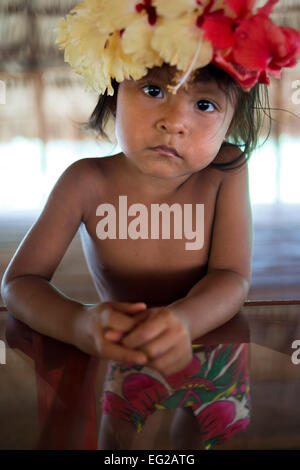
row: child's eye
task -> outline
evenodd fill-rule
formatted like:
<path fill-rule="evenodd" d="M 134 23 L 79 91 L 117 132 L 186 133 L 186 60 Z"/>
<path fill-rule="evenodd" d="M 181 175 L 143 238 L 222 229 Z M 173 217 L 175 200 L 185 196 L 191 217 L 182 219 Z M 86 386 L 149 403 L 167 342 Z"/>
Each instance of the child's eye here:
<path fill-rule="evenodd" d="M 215 110 L 213 109 L 216 109 L 214 104 L 207 100 L 203 100 L 205 99 L 198 101 L 196 107 L 201 111 L 207 112 L 211 112 Z"/>
<path fill-rule="evenodd" d="M 152 97 L 158 98 L 162 98 L 163 97 L 163 93 L 160 87 L 156 85 L 147 85 L 143 87 L 143 91 L 148 95 Z"/>

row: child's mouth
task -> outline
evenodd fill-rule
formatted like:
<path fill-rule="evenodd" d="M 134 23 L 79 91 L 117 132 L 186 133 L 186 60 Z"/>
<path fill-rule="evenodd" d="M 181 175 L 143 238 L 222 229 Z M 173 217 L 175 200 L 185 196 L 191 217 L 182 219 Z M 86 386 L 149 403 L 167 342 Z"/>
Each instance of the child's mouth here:
<path fill-rule="evenodd" d="M 156 147 L 152 147 L 151 150 L 153 150 L 162 155 L 164 155 L 173 157 L 182 158 L 177 152 L 174 148 L 165 146 L 158 146 Z"/>

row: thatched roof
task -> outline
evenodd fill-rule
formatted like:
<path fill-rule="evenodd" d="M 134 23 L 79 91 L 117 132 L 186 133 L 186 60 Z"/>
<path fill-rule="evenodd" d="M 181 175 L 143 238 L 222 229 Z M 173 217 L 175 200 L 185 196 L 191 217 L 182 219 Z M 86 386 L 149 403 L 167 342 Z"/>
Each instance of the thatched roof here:
<path fill-rule="evenodd" d="M 1 0 L 0 5 L 0 70 L 9 72 L 26 71 L 36 68 L 41 69 L 61 65 L 63 54 L 58 49 L 55 44 L 54 29 L 59 18 L 63 16 L 73 7 L 80 2 L 77 0 Z M 300 4 L 299 0 L 280 0 L 273 10 L 272 17 L 275 22 L 295 29 L 300 30 Z M 264 4 L 267 0 L 258 0 L 258 5 Z"/>
<path fill-rule="evenodd" d="M 96 96 L 86 93 L 83 82 L 63 60 L 63 52 L 56 47 L 54 29 L 59 18 L 65 15 L 73 7 L 79 3 L 77 0 L 0 0 L 0 79 L 6 82 L 6 105 L 1 105 L 0 128 L 0 140 L 7 140 L 19 133 L 29 137 L 39 136 L 45 140 L 55 137 L 84 138 L 84 135 L 77 130 L 71 121 L 81 121 L 87 119 L 96 101 Z M 272 106 L 279 106 L 299 114 L 299 106 L 293 104 L 291 98 L 291 82 L 300 78 L 299 68 L 284 71 L 280 89 L 283 96 L 282 101 L 278 99 L 278 83 L 270 88 Z M 271 16 L 276 23 L 300 30 L 300 0 L 280 0 Z M 299 121 L 293 118 L 284 123 L 284 131 L 291 133 L 299 133 Z M 259 0 L 257 4 L 264 4 L 266 0 Z"/>
<path fill-rule="evenodd" d="M 63 16 L 73 7 L 79 2 L 75 0 L 1 0 L 0 5 L 0 70 L 8 72 L 29 71 L 36 69 L 43 69 L 63 64 L 62 53 L 55 44 L 55 38 L 54 29 L 59 18 Z"/>

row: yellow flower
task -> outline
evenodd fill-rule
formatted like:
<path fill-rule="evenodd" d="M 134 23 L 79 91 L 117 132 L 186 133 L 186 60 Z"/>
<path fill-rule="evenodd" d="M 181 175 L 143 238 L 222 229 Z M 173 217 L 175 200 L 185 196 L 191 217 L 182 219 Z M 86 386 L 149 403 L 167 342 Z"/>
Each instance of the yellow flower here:
<path fill-rule="evenodd" d="M 203 13 L 205 7 L 209 5 L 210 0 L 201 0 L 201 5 L 195 0 L 178 0 L 174 1 L 158 0 L 153 0 L 152 4 L 156 7 L 158 15 L 171 19 L 177 18 L 184 14 L 192 13 L 197 11 L 197 14 L 200 15 Z M 212 12 L 221 8 L 225 8 L 224 0 L 214 0 L 211 6 L 209 11 Z"/>
<path fill-rule="evenodd" d="M 101 0 L 101 8 L 98 8 L 99 14 L 97 18 L 97 22 L 98 26 L 101 31 L 110 31 L 121 30 L 127 27 L 134 19 L 137 14 L 135 9 L 135 5 L 137 2 L 137 0 Z"/>
<path fill-rule="evenodd" d="M 83 76 L 88 89 L 92 89 L 99 93 L 104 93 L 107 88 L 109 96 L 113 94 L 113 90 L 110 79 L 114 78 L 120 82 L 127 78 L 139 79 L 148 71 L 143 63 L 136 63 L 130 55 L 126 54 L 122 48 L 120 29 L 132 23 L 132 19 L 136 16 L 140 19 L 134 8 L 136 0 L 86 0 L 75 7 L 65 19 L 60 20 L 57 26 L 57 42 L 60 48 L 65 49 L 64 57 L 65 61 L 70 63 L 75 72 Z M 155 54 L 153 50 L 152 55 L 154 59 Z"/>
<path fill-rule="evenodd" d="M 200 41 L 203 41 L 193 69 L 206 66 L 212 59 L 213 55 L 213 48 L 210 42 L 203 39 L 203 33 L 201 29 L 196 26 L 197 13 L 191 13 L 175 19 L 165 19 L 155 28 L 151 45 L 160 55 L 163 60 L 171 65 L 176 65 L 178 69 L 183 71 L 187 69 L 193 60 L 197 51 Z"/>
<path fill-rule="evenodd" d="M 109 94 L 113 95 L 113 90 L 111 86 L 111 82 L 110 77 L 105 77 L 101 64 L 93 63 L 84 63 L 77 69 L 74 68 L 75 72 L 81 75 L 84 79 L 87 90 L 92 90 L 98 93 L 103 94 L 106 89 L 110 92 Z"/>
<path fill-rule="evenodd" d="M 162 65 L 163 61 L 158 52 L 152 48 L 151 43 L 153 32 L 156 26 L 151 26 L 148 21 L 148 18 L 146 14 L 140 14 L 131 24 L 131 25 L 127 27 L 122 36 L 122 44 L 124 52 L 130 55 L 134 61 L 138 62 L 149 68 Z"/>
<path fill-rule="evenodd" d="M 153 0 L 153 4 L 157 9 L 157 13 L 162 16 L 166 18 L 176 18 L 180 16 L 184 13 L 188 13 L 193 12 L 195 8 L 199 9 L 199 5 L 197 5 L 196 0 L 180 0 L 174 1 L 157 0 Z"/>
<path fill-rule="evenodd" d="M 131 79 L 137 80 L 147 73 L 147 69 L 143 64 L 137 63 L 132 59 L 130 55 L 125 54 L 122 48 L 121 43 L 121 37 L 119 32 L 115 32 L 109 39 L 109 43 L 104 52 L 102 64 L 103 64 L 103 72 L 105 76 L 115 78 L 119 83 L 125 79 Z"/>
<path fill-rule="evenodd" d="M 109 32 L 101 32 L 91 16 L 87 15 L 86 17 L 76 17 L 72 23 L 70 28 L 70 32 L 72 39 L 72 43 L 78 47 L 78 53 L 82 56 L 87 58 L 88 56 L 91 61 L 99 60 L 102 56 L 107 40 L 109 36 Z"/>
<path fill-rule="evenodd" d="M 82 74 L 82 68 L 88 68 L 92 64 L 101 60 L 108 36 L 108 34 L 101 34 L 92 19 L 89 12 L 85 9 L 85 16 L 75 15 L 67 15 L 66 20 L 62 19 L 57 26 L 57 37 L 56 41 L 61 49 L 65 49 L 64 56 L 64 60 L 70 64 L 76 72 Z"/>
<path fill-rule="evenodd" d="M 85 81 L 87 89 L 96 91 L 98 93 L 103 94 L 107 90 L 108 95 L 114 95 L 114 90 L 111 84 L 111 79 L 115 78 L 119 82 L 130 78 L 137 80 L 146 74 L 147 70 L 144 66 L 133 61 L 130 56 L 125 54 L 120 46 L 120 34 L 117 32 L 110 36 L 109 42 L 104 52 L 100 61 L 96 63 L 91 61 L 85 60 L 77 67 L 72 68 L 83 77 Z"/>
<path fill-rule="evenodd" d="M 63 18 L 60 19 L 55 29 L 56 37 L 56 44 L 58 44 L 61 49 L 65 47 L 69 39 L 69 26 L 68 17 L 70 17 L 70 15 L 66 15 L 66 20 Z"/>
<path fill-rule="evenodd" d="M 103 33 L 111 33 L 114 29 L 111 24 L 109 26 L 108 22 L 105 22 L 105 17 L 104 12 L 106 13 L 105 6 L 106 8 L 106 0 L 85 0 L 71 10 L 71 12 L 75 21 L 78 21 L 78 29 L 81 30 L 82 34 L 85 34 L 85 29 L 91 27 L 96 28 Z"/>
<path fill-rule="evenodd" d="M 60 48 L 65 50 L 64 57 L 65 61 L 70 63 L 75 72 L 81 75 L 85 81 L 88 89 L 92 89 L 99 93 L 104 93 L 106 89 L 109 95 L 114 94 L 110 79 L 115 79 L 119 82 L 130 78 L 137 80 L 143 77 L 149 68 L 160 66 L 165 62 L 171 65 L 176 65 L 179 70 L 186 70 L 192 64 L 193 69 L 207 65 L 212 60 L 213 50 L 211 43 L 203 39 L 201 29 L 196 26 L 197 16 L 202 13 L 204 7 L 198 5 L 196 0 L 180 0 L 169 2 L 162 0 L 153 0 L 151 5 L 156 7 L 158 16 L 154 25 L 149 24 L 148 12 L 144 9 L 137 11 L 135 6 L 143 0 L 134 0 L 85 0 L 75 7 L 65 19 L 61 19 L 57 26 L 57 37 L 56 41 Z M 212 8 L 219 8 L 224 0 L 215 0 Z M 210 0 L 203 0 L 203 5 L 207 5 Z"/>

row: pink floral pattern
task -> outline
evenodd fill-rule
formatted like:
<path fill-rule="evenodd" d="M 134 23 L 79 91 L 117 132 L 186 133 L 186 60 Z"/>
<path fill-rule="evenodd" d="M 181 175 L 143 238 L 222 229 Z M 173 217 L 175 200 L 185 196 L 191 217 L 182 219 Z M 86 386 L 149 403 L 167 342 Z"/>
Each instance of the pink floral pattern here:
<path fill-rule="evenodd" d="M 103 412 L 132 423 L 138 431 L 142 430 L 148 416 L 158 409 L 169 409 L 181 407 L 191 407 L 199 425 L 200 431 L 199 438 L 206 449 L 212 449 L 216 445 L 232 438 L 236 433 L 245 429 L 249 423 L 251 410 L 247 369 L 248 348 L 247 344 L 233 344 L 225 345 L 221 344 L 214 346 L 193 345 L 194 355 L 192 362 L 182 371 L 169 377 L 164 377 L 156 371 L 147 367 L 126 365 L 111 360 L 104 387 Z"/>

